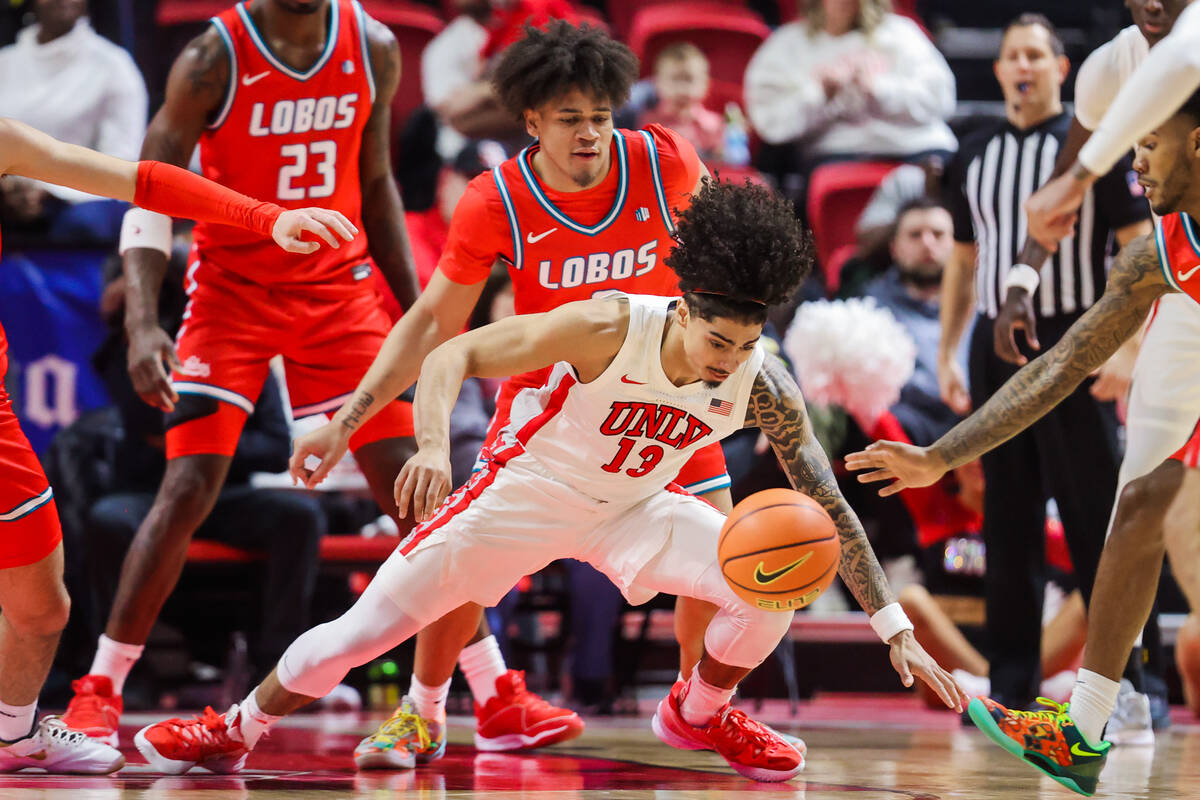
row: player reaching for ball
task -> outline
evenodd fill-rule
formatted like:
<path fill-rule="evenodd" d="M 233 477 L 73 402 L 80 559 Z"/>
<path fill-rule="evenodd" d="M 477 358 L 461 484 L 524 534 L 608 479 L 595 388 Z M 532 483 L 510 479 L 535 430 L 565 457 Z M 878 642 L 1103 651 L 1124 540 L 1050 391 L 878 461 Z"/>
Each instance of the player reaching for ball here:
<path fill-rule="evenodd" d="M 450 340 L 433 351 L 423 363 L 415 404 L 418 449 L 396 480 L 396 501 L 404 513 L 410 503 L 419 525 L 386 562 L 349 612 L 298 637 L 266 680 L 222 717 L 209 708 L 199 719 L 160 722 L 138 732 L 136 745 L 154 767 L 174 774 L 199 766 L 235 771 L 271 723 L 332 690 L 349 670 L 394 647 L 446 612 L 468 601 L 494 605 L 518 578 L 563 557 L 586 560 L 608 575 L 635 605 L 661 592 L 704 599 L 720 608 L 705 633 L 705 654 L 687 682 L 679 681 L 658 707 L 653 730 L 675 748 L 716 750 L 737 772 L 759 781 L 787 781 L 804 767 L 804 751 L 728 705 L 737 683 L 772 652 L 789 627 L 793 613 L 755 609 L 739 598 L 721 576 L 716 543 L 725 518 L 711 506 L 670 483 L 693 452 L 745 426 L 760 426 L 786 466 L 796 488 L 814 497 L 836 521 L 842 549 L 839 573 L 871 618 L 906 686 L 919 675 L 954 709 L 967 700 L 955 681 L 923 651 L 894 598 L 858 520 L 841 495 L 807 417 L 802 397 L 783 364 L 758 345 L 768 306 L 786 301 L 811 268 L 810 244 L 787 201 L 763 188 L 706 182 L 690 208 L 680 213 L 677 244 L 667 262 L 680 278 L 682 298 L 624 295 L 570 303 L 546 313 L 513 317 Z M 450 497 L 449 412 L 466 376 L 499 377 L 528 371 L 554 365 L 545 385 L 519 392 L 508 424 L 488 450 L 486 467 Z"/>

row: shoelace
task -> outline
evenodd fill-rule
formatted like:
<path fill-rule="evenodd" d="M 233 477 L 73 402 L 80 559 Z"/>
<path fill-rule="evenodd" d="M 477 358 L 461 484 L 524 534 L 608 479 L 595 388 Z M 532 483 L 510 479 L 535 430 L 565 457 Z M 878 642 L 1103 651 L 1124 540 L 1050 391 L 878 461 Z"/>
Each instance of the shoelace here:
<path fill-rule="evenodd" d="M 415 730 L 417 734 L 420 748 L 425 749 L 431 745 L 431 739 L 424 721 L 416 714 L 401 707 L 381 726 L 378 736 L 391 739 L 394 741 L 402 738 L 410 732 Z"/>
<path fill-rule="evenodd" d="M 89 738 L 84 733 L 68 728 L 59 715 L 44 718 L 40 723 L 39 727 L 42 734 L 49 739 L 58 743 L 70 746 L 82 744 Z"/>

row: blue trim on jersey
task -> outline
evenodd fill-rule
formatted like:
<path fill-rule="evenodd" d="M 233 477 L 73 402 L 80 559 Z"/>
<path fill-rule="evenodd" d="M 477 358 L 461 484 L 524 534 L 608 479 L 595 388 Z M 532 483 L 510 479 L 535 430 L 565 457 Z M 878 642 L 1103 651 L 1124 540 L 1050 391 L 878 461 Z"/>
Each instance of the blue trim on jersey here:
<path fill-rule="evenodd" d="M 259 34 L 244 2 L 237 5 L 236 9 L 253 42 L 265 59 L 281 72 L 298 81 L 306 81 L 320 71 L 325 65 L 334 51 L 340 26 L 340 0 L 334 0 L 331 6 L 328 37 L 325 47 L 317 61 L 305 72 L 300 72 L 286 65 L 276 57 Z"/>
<path fill-rule="evenodd" d="M 352 5 L 359 30 L 360 40 L 364 69 L 366 73 L 369 90 L 370 103 L 374 104 L 376 96 L 376 87 L 366 31 L 366 14 L 358 0 L 353 0 Z"/>
<path fill-rule="evenodd" d="M 193 382 L 173 382 L 172 386 L 178 394 L 186 394 L 208 396 L 231 404 L 244 410 L 249 414 L 253 414 L 254 404 L 250 399 L 236 392 L 220 387 Z"/>
<path fill-rule="evenodd" d="M 701 495 L 731 487 L 731 479 L 727 472 L 709 479 L 696 482 L 683 486 L 684 489 L 694 495 Z"/>
<path fill-rule="evenodd" d="M 230 60 L 230 80 L 226 95 L 225 101 L 213 123 L 207 126 L 210 129 L 215 129 L 220 127 L 228 116 L 233 104 L 239 79 L 238 61 L 236 51 L 232 37 L 225 23 L 219 17 L 212 17 L 211 21 L 226 47 Z"/>
<path fill-rule="evenodd" d="M 12 522 L 24 518 L 49 502 L 53 497 L 52 487 L 48 487 L 43 492 L 31 498 L 26 499 L 16 506 L 8 511 L 0 514 L 0 522 Z"/>
<path fill-rule="evenodd" d="M 576 222 L 555 207 L 542 190 L 535 177 L 529 164 L 529 146 L 522 150 L 517 159 L 520 168 L 525 181 L 539 205 L 559 223 L 576 232 L 591 236 L 599 234 L 615 221 L 623 208 L 627 199 L 629 179 L 628 158 L 624 138 L 619 131 L 614 131 L 614 141 L 616 145 L 619 174 L 619 182 L 615 201 L 608 214 L 594 226 L 588 227 Z"/>
<path fill-rule="evenodd" d="M 652 176 L 660 213 L 667 229 L 670 234 L 674 235 L 675 228 L 666 199 L 660 168 L 656 144 L 651 134 L 644 130 L 639 132 L 645 140 L 650 158 Z"/>
<path fill-rule="evenodd" d="M 1169 285 L 1173 287 L 1176 291 L 1184 292 L 1175 278 L 1171 269 L 1168 258 L 1168 252 L 1166 247 L 1164 231 L 1161 222 L 1155 226 L 1155 236 L 1160 267 Z"/>
<path fill-rule="evenodd" d="M 513 265 L 516 270 L 521 270 L 523 266 L 523 249 L 519 227 L 513 202 L 499 166 L 493 168 L 492 173 L 509 220 L 511 234 L 513 242 L 514 259 Z"/>

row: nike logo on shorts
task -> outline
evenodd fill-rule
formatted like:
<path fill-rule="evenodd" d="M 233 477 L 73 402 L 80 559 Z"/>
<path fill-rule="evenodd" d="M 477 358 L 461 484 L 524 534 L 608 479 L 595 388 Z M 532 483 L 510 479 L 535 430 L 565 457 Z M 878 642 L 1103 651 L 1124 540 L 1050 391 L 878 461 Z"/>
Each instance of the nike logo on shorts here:
<path fill-rule="evenodd" d="M 527 234 L 527 241 L 530 245 L 535 244 L 557 230 L 557 226 L 535 236 L 531 233 Z"/>

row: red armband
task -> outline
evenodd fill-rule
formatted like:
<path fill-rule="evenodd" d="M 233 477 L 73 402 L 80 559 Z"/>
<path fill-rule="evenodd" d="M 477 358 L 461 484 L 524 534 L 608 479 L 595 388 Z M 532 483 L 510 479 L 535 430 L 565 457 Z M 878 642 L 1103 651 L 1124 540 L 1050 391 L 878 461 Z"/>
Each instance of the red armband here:
<path fill-rule="evenodd" d="M 154 161 L 140 161 L 138 165 L 135 204 L 142 208 L 175 217 L 244 228 L 271 237 L 276 219 L 285 209 L 275 204 L 256 200 L 191 172 L 166 163 Z"/>

